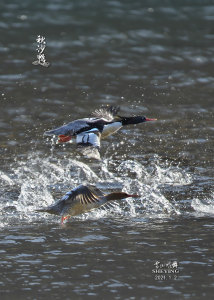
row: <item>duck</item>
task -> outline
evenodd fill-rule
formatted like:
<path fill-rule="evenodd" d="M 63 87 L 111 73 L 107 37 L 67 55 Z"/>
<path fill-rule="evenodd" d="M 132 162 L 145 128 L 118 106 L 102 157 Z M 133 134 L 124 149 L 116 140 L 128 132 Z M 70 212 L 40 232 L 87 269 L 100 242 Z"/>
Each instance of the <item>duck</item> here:
<path fill-rule="evenodd" d="M 114 192 L 109 194 L 105 194 L 98 188 L 94 185 L 82 185 L 82 184 L 68 192 L 59 200 L 55 203 L 47 207 L 36 210 L 36 212 L 43 212 L 55 215 L 61 216 L 61 225 L 66 220 L 73 216 L 79 215 L 100 207 L 111 201 L 120 200 L 125 199 L 130 197 L 134 198 L 138 198 L 140 196 L 136 194 L 128 194 L 124 192 Z"/>
<path fill-rule="evenodd" d="M 144 116 L 135 116 L 129 117 L 121 116 L 117 113 L 121 110 L 119 106 L 107 106 L 109 105 L 105 106 L 95 110 L 92 114 L 94 117 L 101 118 L 103 117 L 109 120 L 109 124 L 105 124 L 101 135 L 102 139 L 107 137 L 115 133 L 124 126 L 129 125 L 133 125 L 149 121 L 155 121 L 158 119 L 152 118 L 148 118 Z"/>
<path fill-rule="evenodd" d="M 153 119 L 142 116 L 136 116 L 126 117 L 118 115 L 120 108 L 119 106 L 105 106 L 97 109 L 93 112 L 91 117 L 80 119 L 75 120 L 69 123 L 54 129 L 45 132 L 44 135 L 47 136 L 58 136 L 58 143 L 65 143 L 69 141 L 73 138 L 76 138 L 76 145 L 86 147 L 91 147 L 95 149 L 100 149 L 100 143 L 101 138 L 105 138 L 113 134 L 117 131 L 124 126 L 133 124 L 137 124 L 149 121 L 154 121 L 158 119 Z"/>

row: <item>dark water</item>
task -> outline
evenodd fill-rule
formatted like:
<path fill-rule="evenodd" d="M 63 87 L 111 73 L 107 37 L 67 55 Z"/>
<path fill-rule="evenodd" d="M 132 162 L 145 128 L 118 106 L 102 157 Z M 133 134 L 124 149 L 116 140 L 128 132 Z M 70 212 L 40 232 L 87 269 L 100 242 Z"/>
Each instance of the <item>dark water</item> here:
<path fill-rule="evenodd" d="M 214 58 L 214 3 L 210 1 L 158 1 L 70 1 L 66 0 L 44 1 L 0 1 L 0 99 L 1 103 L 0 118 L 0 163 L 0 218 L 1 222 L 0 257 L 1 270 L 0 287 L 1 299 L 82 299 L 86 298 L 115 299 L 212 299 L 214 288 L 214 244 L 213 240 L 214 194 L 213 184 L 214 112 L 213 92 L 214 86 L 213 68 Z M 125 128 L 102 142 L 101 153 L 102 161 L 86 160 L 76 152 L 74 145 L 52 145 L 51 141 L 43 137 L 44 131 L 80 117 L 85 117 L 102 104 L 121 105 L 121 115 L 140 114 L 159 119 L 158 121 Z M 120 189 L 140 194 L 141 198 L 114 204 L 112 208 L 96 211 L 71 219 L 64 226 L 60 226 L 58 217 L 35 214 L 35 209 L 52 203 L 66 192 L 80 183 L 95 183 L 105 191 Z M 48 68 L 31 65 L 36 59 L 36 39 L 39 34 L 46 38 L 45 58 L 52 65 Z"/>

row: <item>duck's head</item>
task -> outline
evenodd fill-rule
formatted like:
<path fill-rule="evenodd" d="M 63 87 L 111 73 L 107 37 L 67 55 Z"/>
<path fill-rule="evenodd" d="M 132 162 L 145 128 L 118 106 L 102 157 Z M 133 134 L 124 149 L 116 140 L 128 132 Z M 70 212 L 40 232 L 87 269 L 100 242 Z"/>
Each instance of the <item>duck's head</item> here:
<path fill-rule="evenodd" d="M 139 195 L 135 194 L 128 194 L 124 192 L 113 192 L 113 193 L 106 195 L 107 200 L 109 201 L 116 200 L 125 199 L 131 197 L 136 198 L 140 197 Z"/>
<path fill-rule="evenodd" d="M 122 125 L 136 124 L 145 122 L 150 121 L 156 121 L 157 119 L 148 118 L 144 116 L 136 116 L 132 117 L 122 117 Z"/>

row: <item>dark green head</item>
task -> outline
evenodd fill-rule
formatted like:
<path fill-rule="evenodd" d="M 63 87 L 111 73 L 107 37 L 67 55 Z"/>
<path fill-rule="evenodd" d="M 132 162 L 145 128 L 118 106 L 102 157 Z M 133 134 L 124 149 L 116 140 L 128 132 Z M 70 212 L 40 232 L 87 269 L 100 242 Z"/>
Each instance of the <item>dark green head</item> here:
<path fill-rule="evenodd" d="M 154 121 L 158 119 L 153 119 L 147 118 L 144 116 L 135 116 L 133 117 L 122 117 L 122 125 L 137 124 L 142 123 L 148 121 Z"/>

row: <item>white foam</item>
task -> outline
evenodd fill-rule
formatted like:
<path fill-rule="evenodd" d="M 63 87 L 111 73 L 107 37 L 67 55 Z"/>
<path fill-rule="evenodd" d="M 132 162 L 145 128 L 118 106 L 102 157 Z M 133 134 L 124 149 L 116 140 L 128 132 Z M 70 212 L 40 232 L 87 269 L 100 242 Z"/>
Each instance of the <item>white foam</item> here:
<path fill-rule="evenodd" d="M 196 212 L 200 214 L 201 213 L 202 215 L 206 214 L 210 215 L 214 215 L 214 192 L 212 192 L 209 198 L 202 199 L 194 198 L 191 203 L 191 206 L 195 211 Z"/>
<path fill-rule="evenodd" d="M 0 181 L 2 181 L 4 185 L 6 182 L 6 184 L 13 185 L 14 184 L 12 179 L 7 175 L 3 172 L 1 170 L 0 173 Z"/>
<path fill-rule="evenodd" d="M 146 164 L 138 160 L 133 159 L 116 161 L 108 158 L 98 163 L 92 165 L 75 159 L 54 159 L 50 157 L 43 158 L 40 154 L 30 154 L 26 161 L 16 162 L 12 169 L 11 174 L 1 173 L 2 182 L 8 182 L 11 190 L 17 190 L 17 197 L 10 200 L 5 197 L 1 202 L 1 209 L 3 210 L 12 205 L 16 209 L 11 212 L 6 210 L 5 215 L 8 220 L 15 220 L 20 221 L 27 220 L 28 223 L 39 219 L 45 222 L 49 220 L 59 223 L 59 219 L 54 216 L 45 216 L 41 214 L 35 213 L 35 209 L 50 205 L 67 193 L 72 189 L 82 184 L 101 184 L 103 192 L 111 192 L 118 189 L 114 186 L 122 187 L 122 190 L 130 194 L 138 194 L 140 198 L 128 198 L 119 202 L 115 201 L 112 208 L 104 209 L 99 209 L 79 217 L 82 218 L 94 218 L 118 216 L 122 216 L 130 218 L 141 218 L 145 216 L 148 218 L 168 216 L 180 213 L 179 208 L 162 193 L 162 185 L 179 186 L 190 184 L 193 181 L 191 175 L 182 168 L 168 165 L 162 165 L 157 161 Z M 202 210 L 209 212 L 214 209 L 214 205 L 209 201 L 206 205 L 199 202 L 196 198 L 192 203 L 193 208 Z M 2 214 L 1 219 L 5 216 Z M 5 220 L 2 224 L 6 224 Z"/>

